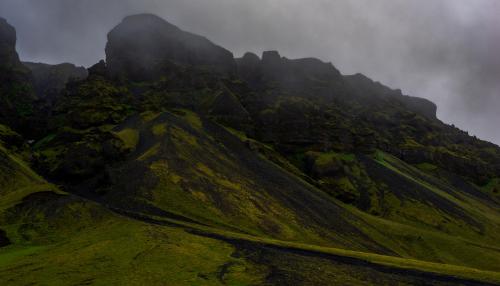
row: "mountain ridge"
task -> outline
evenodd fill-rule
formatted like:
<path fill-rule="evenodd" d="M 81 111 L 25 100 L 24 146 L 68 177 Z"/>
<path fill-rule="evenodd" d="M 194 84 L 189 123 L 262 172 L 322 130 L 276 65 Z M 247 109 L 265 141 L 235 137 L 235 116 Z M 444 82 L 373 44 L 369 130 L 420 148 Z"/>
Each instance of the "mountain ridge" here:
<path fill-rule="evenodd" d="M 88 69 L 88 76 L 70 80 L 66 76 L 47 84 L 50 89 L 39 89 L 38 104 L 32 104 L 41 127 L 35 132 L 18 128 L 0 117 L 0 239 L 0 281 L 11 284 L 46 283 L 146 284 L 271 285 L 331 285 L 332 281 L 354 285 L 428 284 L 439 285 L 493 285 L 500 283 L 499 239 L 500 231 L 500 148 L 471 136 L 436 119 L 436 105 L 424 99 L 408 97 L 362 75 L 343 76 L 333 65 L 313 58 L 289 60 L 276 51 L 264 52 L 262 58 L 249 52 L 239 59 L 207 39 L 184 31 L 154 15 L 142 14 L 127 17 L 109 33 L 105 60 Z M 34 78 L 23 79 L 26 84 L 34 87 Z M 78 262 L 67 260 L 71 256 L 82 257 Z"/>

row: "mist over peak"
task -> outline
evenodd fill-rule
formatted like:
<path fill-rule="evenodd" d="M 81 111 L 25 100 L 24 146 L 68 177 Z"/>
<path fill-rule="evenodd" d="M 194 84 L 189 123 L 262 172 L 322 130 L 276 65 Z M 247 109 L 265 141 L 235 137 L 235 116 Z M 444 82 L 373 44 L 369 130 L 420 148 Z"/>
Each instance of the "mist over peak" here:
<path fill-rule="evenodd" d="M 203 35 L 232 51 L 238 57 L 249 51 L 256 53 L 275 49 L 292 58 L 314 56 L 333 63 L 346 74 L 360 72 L 391 86 L 400 88 L 407 94 L 430 99 L 439 106 L 439 117 L 485 139 L 500 143 L 500 138 L 495 126 L 499 121 L 500 98 L 499 91 L 500 60 L 495 53 L 500 47 L 499 19 L 496 14 L 500 7 L 500 2 L 493 0 L 483 0 L 473 1 L 457 0 L 402 2 L 392 0 L 372 1 L 360 0 L 331 2 L 316 0 L 305 3 L 295 0 L 262 1 L 258 4 L 225 0 L 205 1 L 195 0 L 147 1 L 115 0 L 63 1 L 59 0 L 31 1 L 1 1 L 0 6 L 1 16 L 6 17 L 17 28 L 19 37 L 18 46 L 22 60 L 53 63 L 72 62 L 78 65 L 90 66 L 105 57 L 103 49 L 105 45 L 107 32 L 127 15 L 149 12 L 157 15 L 189 31 Z"/>

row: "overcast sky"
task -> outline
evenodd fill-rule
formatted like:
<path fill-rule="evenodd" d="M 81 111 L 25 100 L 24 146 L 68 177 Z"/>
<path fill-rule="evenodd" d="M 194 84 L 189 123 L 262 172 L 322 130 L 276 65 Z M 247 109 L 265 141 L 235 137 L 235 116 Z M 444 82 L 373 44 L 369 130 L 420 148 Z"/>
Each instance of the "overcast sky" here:
<path fill-rule="evenodd" d="M 264 50 L 278 49 L 282 55 L 291 58 L 315 56 L 325 61 L 330 61 L 345 74 L 360 72 L 394 88 L 401 88 L 406 94 L 427 98 L 438 104 L 438 117 L 448 123 L 452 123 L 479 137 L 500 144 L 500 16 L 500 1 L 496 0 L 259 0 L 251 1 L 225 0 L 0 0 L 0 15 L 16 27 L 18 34 L 18 51 L 23 60 L 53 63 L 66 62 L 89 66 L 103 58 L 107 32 L 126 15 L 147 12 L 154 13 L 185 30 L 203 35 L 240 56 L 248 50 L 259 54 Z"/>

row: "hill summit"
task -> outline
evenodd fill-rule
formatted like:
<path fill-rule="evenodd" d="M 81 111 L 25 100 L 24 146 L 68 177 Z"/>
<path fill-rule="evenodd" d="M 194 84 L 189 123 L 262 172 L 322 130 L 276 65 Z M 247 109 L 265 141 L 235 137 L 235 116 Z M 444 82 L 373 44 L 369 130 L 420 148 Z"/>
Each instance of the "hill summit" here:
<path fill-rule="evenodd" d="M 106 59 L 110 73 L 114 77 L 123 76 L 133 80 L 152 79 L 164 70 L 169 68 L 169 64 L 176 64 L 205 66 L 219 72 L 226 73 L 235 73 L 235 65 L 232 53 L 214 44 L 203 37 L 183 31 L 177 27 L 152 14 L 141 14 L 127 17 L 108 34 L 108 42 L 106 48 Z"/>

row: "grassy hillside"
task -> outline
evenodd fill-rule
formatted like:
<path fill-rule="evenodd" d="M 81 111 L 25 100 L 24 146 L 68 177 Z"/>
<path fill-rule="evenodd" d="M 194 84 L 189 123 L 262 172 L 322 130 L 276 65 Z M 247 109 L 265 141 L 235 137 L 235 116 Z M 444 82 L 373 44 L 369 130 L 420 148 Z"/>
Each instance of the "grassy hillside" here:
<path fill-rule="evenodd" d="M 0 115 L 0 285 L 397 285 L 500 285 L 500 148 L 437 120 L 435 104 L 426 100 L 407 96 L 360 75 L 344 76 L 330 64 L 314 59 L 289 60 L 274 52 L 266 52 L 263 59 L 251 54 L 235 61 L 227 51 L 202 38 L 182 31 L 153 15 L 138 15 L 123 22 L 128 25 L 109 41 L 107 51 L 112 53 L 110 63 L 102 61 L 89 69 L 89 78 L 68 81 L 49 92 L 39 91 L 37 102 L 24 119 L 8 107 L 8 120 Z M 139 31 L 149 44 L 145 46 L 131 34 Z M 209 61 L 197 52 L 220 54 Z M 29 117 L 37 123 L 17 127 Z M 140 49 L 131 53 L 123 43 Z M 142 31 L 147 26 L 162 33 Z M 8 100 L 17 94 L 9 88 Z M 24 78 L 24 84 L 31 87 L 30 79 Z M 141 57 L 150 63 L 142 66 Z"/>
<path fill-rule="evenodd" d="M 125 161 L 109 169 L 111 187 L 91 193 L 79 193 L 88 199 L 62 192 L 33 172 L 18 155 L 4 148 L 2 166 L 10 170 L 10 177 L 15 179 L 4 185 L 1 208 L 2 227 L 11 244 L 0 249 L 0 276 L 5 285 L 35 283 L 43 285 L 92 284 L 119 285 L 125 283 L 136 285 L 170 283 L 177 285 L 285 285 L 293 282 L 299 285 L 328 285 L 333 281 L 342 281 L 348 285 L 388 284 L 398 280 L 401 285 L 413 285 L 422 281 L 432 281 L 433 285 L 485 285 L 478 281 L 497 283 L 500 278 L 496 267 L 499 263 L 494 239 L 498 216 L 494 209 L 478 203 L 474 196 L 457 192 L 454 197 L 425 180 L 425 174 L 387 154 L 377 153 L 371 160 L 391 173 L 422 185 L 422 192 L 437 193 L 474 217 L 484 225 L 483 233 L 473 235 L 465 229 L 453 232 L 417 222 L 412 223 L 403 216 L 398 220 L 389 213 L 382 217 L 373 216 L 343 204 L 269 160 L 269 152 L 256 152 L 249 148 L 245 137 L 187 111 L 171 113 L 145 114 L 133 118 L 111 129 L 130 149 Z M 141 187 L 133 186 L 125 179 L 133 174 Z M 411 214 L 409 209 L 393 205 L 389 207 Z M 335 222 L 319 219 L 327 213 Z M 316 275 L 309 274 L 316 267 L 320 270 Z M 272 173 L 272 178 L 258 179 Z M 299 272 L 295 269 L 311 269 Z"/>

